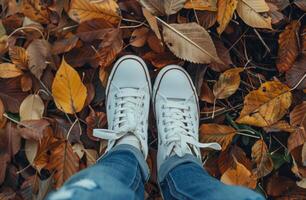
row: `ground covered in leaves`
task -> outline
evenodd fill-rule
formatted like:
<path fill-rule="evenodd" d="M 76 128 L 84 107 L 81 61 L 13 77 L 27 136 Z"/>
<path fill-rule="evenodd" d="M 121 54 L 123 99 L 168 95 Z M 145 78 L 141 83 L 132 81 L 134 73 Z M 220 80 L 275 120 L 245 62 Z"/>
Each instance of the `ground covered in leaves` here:
<path fill-rule="evenodd" d="M 241 185 L 254 189 L 270 199 L 306 199 L 306 97 L 306 47 L 305 22 L 306 0 L 122 0 L 1 0 L 0 39 L 0 199 L 43 199 L 50 190 L 58 188 L 73 174 L 93 164 L 104 151 L 106 143 L 91 135 L 93 128 L 107 128 L 107 123 L 104 104 L 104 89 L 113 62 L 122 55 L 135 54 L 147 61 L 153 81 L 161 68 L 168 64 L 179 64 L 187 70 L 193 79 L 199 95 L 201 111 L 201 124 L 199 132 L 201 142 L 220 142 L 223 151 L 203 151 L 203 165 L 211 174 L 226 184 Z M 156 183 L 156 154 L 157 134 L 152 115 L 149 131 L 150 154 L 148 161 L 152 175 L 146 187 L 146 199 L 161 199 Z"/>

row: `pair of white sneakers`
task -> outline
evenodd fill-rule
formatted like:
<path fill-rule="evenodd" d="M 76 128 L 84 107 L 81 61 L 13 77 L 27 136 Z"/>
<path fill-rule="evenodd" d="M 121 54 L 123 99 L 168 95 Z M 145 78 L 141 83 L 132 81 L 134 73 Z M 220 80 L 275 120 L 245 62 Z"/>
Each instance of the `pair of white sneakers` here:
<path fill-rule="evenodd" d="M 191 154 L 201 160 L 200 148 L 211 148 L 219 150 L 222 149 L 218 143 L 199 143 L 198 129 L 199 127 L 199 108 L 197 94 L 191 79 L 186 71 L 182 68 L 175 65 L 171 65 L 163 68 L 159 73 L 155 81 L 152 95 L 152 90 L 149 72 L 145 63 L 140 57 L 129 55 L 121 58 L 117 61 L 113 68 L 109 78 L 106 90 L 106 104 L 108 124 L 108 129 L 94 129 L 94 136 L 108 140 L 108 145 L 106 152 L 115 146 L 121 144 L 128 144 L 133 146 L 140 150 L 146 159 L 148 154 L 148 119 L 151 96 L 153 103 L 153 107 L 156 119 L 158 131 L 158 142 L 157 165 L 159 170 L 162 163 L 168 158 L 174 155 L 181 157 L 187 154 Z"/>

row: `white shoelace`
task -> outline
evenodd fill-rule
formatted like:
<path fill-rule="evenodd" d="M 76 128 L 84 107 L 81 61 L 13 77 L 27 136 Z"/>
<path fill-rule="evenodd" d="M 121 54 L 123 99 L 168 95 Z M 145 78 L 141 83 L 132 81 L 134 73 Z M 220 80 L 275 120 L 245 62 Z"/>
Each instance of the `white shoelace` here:
<path fill-rule="evenodd" d="M 187 152 L 199 154 L 201 152 L 198 152 L 197 148 L 212 148 L 217 150 L 221 150 L 221 146 L 217 143 L 202 143 L 198 142 L 197 135 L 194 130 L 192 118 L 190 112 L 190 107 L 181 103 L 172 102 L 163 106 L 164 111 L 163 112 L 163 122 L 166 128 L 164 130 L 165 134 L 162 140 L 166 147 L 166 152 L 165 157 L 167 157 L 174 153 L 180 157 L 184 156 Z M 201 156 L 197 155 L 195 156 Z"/>
<path fill-rule="evenodd" d="M 140 124 L 143 125 L 144 118 L 142 113 L 144 104 L 143 103 L 144 94 L 138 90 L 129 88 L 125 88 L 115 95 L 115 110 L 113 126 L 108 129 L 94 129 L 93 134 L 94 136 L 102 139 L 109 140 L 109 143 L 106 151 L 109 151 L 114 145 L 116 141 L 124 136 L 129 133 L 135 135 L 140 141 L 145 139 L 143 134 L 144 130 L 142 130 L 142 126 L 139 126 Z"/>

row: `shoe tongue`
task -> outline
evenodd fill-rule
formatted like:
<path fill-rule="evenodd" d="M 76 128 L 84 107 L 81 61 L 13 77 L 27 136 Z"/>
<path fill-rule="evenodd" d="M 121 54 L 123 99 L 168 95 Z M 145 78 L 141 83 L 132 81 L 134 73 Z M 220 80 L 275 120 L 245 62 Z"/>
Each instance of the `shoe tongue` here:
<path fill-rule="evenodd" d="M 183 102 L 187 99 L 181 98 L 167 98 L 167 100 L 175 102 Z"/>

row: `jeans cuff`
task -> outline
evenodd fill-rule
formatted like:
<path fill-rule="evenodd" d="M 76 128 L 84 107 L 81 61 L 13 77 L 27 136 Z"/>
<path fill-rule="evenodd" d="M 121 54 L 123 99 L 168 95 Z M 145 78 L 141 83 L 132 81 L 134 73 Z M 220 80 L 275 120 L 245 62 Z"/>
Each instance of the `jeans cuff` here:
<path fill-rule="evenodd" d="M 170 157 L 166 160 L 164 162 L 161 166 L 158 172 L 158 181 L 161 183 L 172 169 L 173 169 L 177 166 L 184 163 L 189 163 L 191 162 L 197 164 L 202 167 L 202 164 L 200 160 L 193 155 L 189 154 L 187 154 L 182 157 L 175 155 L 171 157 Z"/>
<path fill-rule="evenodd" d="M 140 167 L 142 174 L 143 179 L 144 177 L 144 181 L 148 181 L 150 176 L 150 172 L 147 164 L 144 158 L 144 156 L 140 151 L 140 150 L 135 147 L 131 145 L 125 144 L 121 144 L 112 148 L 109 152 L 105 153 L 102 157 L 97 160 L 97 163 L 101 158 L 101 161 L 105 158 L 112 155 L 112 153 L 116 151 L 116 152 L 121 151 L 128 151 L 132 153 L 135 157 L 137 160 Z"/>

